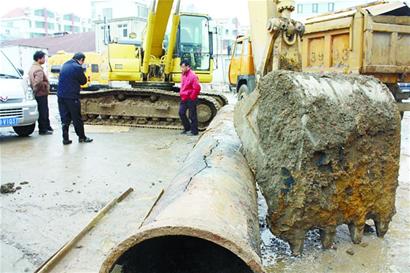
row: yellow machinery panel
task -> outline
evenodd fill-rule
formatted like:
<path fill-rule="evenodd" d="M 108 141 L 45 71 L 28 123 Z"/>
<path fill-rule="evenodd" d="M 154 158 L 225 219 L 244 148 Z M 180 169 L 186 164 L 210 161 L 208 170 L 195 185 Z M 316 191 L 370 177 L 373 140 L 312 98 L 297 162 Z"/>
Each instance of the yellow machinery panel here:
<path fill-rule="evenodd" d="M 84 89 L 98 89 L 108 85 L 108 80 L 101 75 L 102 72 L 101 69 L 103 62 L 103 57 L 99 54 L 95 52 L 84 52 L 85 57 L 85 61 L 83 65 L 85 69 L 85 74 L 87 78 L 87 83 L 81 87 Z M 62 66 L 65 62 L 69 60 L 73 57 L 74 53 L 69 53 L 61 50 L 54 55 L 48 58 L 49 77 L 52 85 L 57 84 L 58 79 L 60 70 Z M 52 89 L 57 87 L 52 86 Z"/>
<path fill-rule="evenodd" d="M 324 63 L 324 44 L 325 38 L 323 37 L 314 37 L 316 38 L 309 39 L 308 44 L 309 50 L 309 54 L 305 56 L 307 56 L 307 60 L 309 64 L 309 66 L 316 67 L 323 67 Z"/>
<path fill-rule="evenodd" d="M 338 68 L 343 67 L 348 67 L 349 65 L 349 52 L 350 54 L 349 45 L 349 33 L 343 33 L 345 34 L 340 34 L 332 36 L 331 39 L 332 53 L 331 62 L 331 66 L 334 67 Z"/>

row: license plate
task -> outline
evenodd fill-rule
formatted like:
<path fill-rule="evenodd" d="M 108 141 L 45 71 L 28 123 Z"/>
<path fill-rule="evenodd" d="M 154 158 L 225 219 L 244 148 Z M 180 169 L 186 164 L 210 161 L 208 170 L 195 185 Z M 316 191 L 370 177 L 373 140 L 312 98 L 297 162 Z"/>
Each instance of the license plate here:
<path fill-rule="evenodd" d="M 0 125 L 1 127 L 10 126 L 14 126 L 18 124 L 18 119 L 15 117 L 11 118 L 0 118 Z"/>

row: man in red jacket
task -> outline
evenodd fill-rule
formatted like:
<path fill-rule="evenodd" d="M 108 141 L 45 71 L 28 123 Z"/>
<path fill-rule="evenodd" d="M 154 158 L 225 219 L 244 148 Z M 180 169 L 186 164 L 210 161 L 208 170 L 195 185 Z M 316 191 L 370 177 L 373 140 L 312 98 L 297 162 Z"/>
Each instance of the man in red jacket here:
<path fill-rule="evenodd" d="M 181 80 L 180 95 L 181 99 L 179 111 L 179 115 L 184 128 L 182 134 L 193 135 L 198 135 L 198 128 L 197 111 L 196 107 L 197 105 L 198 99 L 197 99 L 201 89 L 197 75 L 191 70 L 190 64 L 188 60 L 183 60 L 180 64 L 182 75 Z M 186 112 L 189 108 L 189 118 L 188 120 Z"/>

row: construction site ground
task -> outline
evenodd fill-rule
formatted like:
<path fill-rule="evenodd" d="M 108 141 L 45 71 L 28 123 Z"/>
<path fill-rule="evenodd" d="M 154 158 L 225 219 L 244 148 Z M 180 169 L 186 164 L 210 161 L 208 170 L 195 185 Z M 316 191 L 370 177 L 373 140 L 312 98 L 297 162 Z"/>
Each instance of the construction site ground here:
<path fill-rule="evenodd" d="M 130 187 L 135 190 L 125 200 L 116 206 L 84 240 L 76 245 L 73 251 L 84 253 L 83 258 L 75 262 L 71 272 L 77 272 L 82 265 L 82 272 L 97 272 L 106 252 L 138 227 L 162 190 L 177 173 L 183 162 L 199 138 L 181 135 L 179 131 L 139 128 L 86 126 L 86 134 L 95 140 L 90 144 L 79 144 L 75 133 L 71 130 L 72 145 L 62 146 L 56 96 L 49 97 L 51 123 L 55 130 L 52 136 L 40 136 L 37 131 L 27 138 L 16 137 L 11 128 L 1 128 L 0 133 L 1 168 L 0 172 L 1 184 L 14 183 L 14 188 L 22 187 L 14 192 L 0 195 L 1 231 L 0 249 L 1 255 L 0 272 L 32 272 L 79 232 L 105 205 Z M 263 222 L 264 203 L 260 198 L 262 250 L 263 262 L 269 272 L 407 272 L 410 267 L 410 178 L 410 113 L 406 112 L 402 121 L 400 174 L 396 202 L 396 214 L 384 239 L 377 238 L 374 232 L 366 233 L 362 244 L 355 245 L 351 243 L 347 227 L 343 226 L 338 228 L 334 250 L 321 250 L 318 232 L 313 231 L 308 234 L 304 253 L 301 257 L 292 257 L 287 244 L 271 235 Z"/>

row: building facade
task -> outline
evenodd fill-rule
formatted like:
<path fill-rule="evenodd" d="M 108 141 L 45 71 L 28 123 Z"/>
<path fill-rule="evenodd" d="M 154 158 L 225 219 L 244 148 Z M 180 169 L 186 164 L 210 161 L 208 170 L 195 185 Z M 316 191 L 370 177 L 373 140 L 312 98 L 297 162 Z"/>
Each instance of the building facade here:
<path fill-rule="evenodd" d="M 91 17 L 94 27 L 96 38 L 96 48 L 97 52 L 101 52 L 104 50 L 106 43 L 127 39 L 132 35 L 134 40 L 142 41 L 143 33 L 146 25 L 148 14 L 148 3 L 151 1 L 135 0 L 124 0 L 120 1 L 110 0 L 95 0 L 91 2 Z"/>
<path fill-rule="evenodd" d="M 0 17 L 0 25 L 1 29 L 0 34 L 2 40 L 8 40 L 26 38 L 32 38 L 53 35 L 57 33 L 74 33 L 87 32 L 91 30 L 91 20 L 83 18 L 71 13 L 67 14 L 60 14 L 48 9 L 44 8 L 37 9 L 33 8 L 17 8 Z"/>

